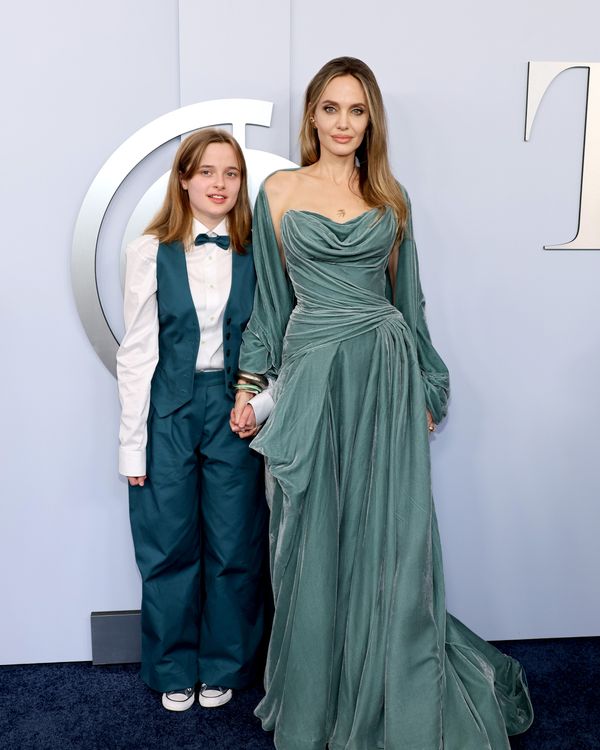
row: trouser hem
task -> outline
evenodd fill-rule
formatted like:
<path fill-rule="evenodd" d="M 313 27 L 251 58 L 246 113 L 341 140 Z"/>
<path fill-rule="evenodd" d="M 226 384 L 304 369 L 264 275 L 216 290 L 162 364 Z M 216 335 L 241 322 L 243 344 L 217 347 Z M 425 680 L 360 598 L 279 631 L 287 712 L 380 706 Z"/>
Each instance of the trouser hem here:
<path fill-rule="evenodd" d="M 200 672 L 199 682 L 214 686 L 219 686 L 238 690 L 248 688 L 258 684 L 259 680 L 258 676 L 254 673 L 250 674 L 231 673 L 227 674 L 212 672 L 202 672 L 202 669 Z"/>
<path fill-rule="evenodd" d="M 198 679 L 197 674 L 192 678 L 182 672 L 166 677 L 159 677 L 152 673 L 142 668 L 140 674 L 142 681 L 150 688 L 158 692 L 168 692 L 182 688 L 193 687 L 198 683 Z"/>

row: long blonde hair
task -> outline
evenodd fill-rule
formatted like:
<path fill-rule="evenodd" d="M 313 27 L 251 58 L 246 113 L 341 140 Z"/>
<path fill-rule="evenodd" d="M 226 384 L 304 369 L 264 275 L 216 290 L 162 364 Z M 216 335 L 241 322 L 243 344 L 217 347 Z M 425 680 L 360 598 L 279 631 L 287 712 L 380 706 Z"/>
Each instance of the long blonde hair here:
<path fill-rule="evenodd" d="M 384 106 L 380 88 L 372 71 L 364 62 L 356 58 L 344 56 L 330 60 L 320 69 L 310 82 L 306 90 L 303 115 L 299 139 L 301 151 L 301 165 L 306 166 L 316 163 L 320 157 L 320 145 L 317 132 L 311 121 L 318 103 L 330 81 L 338 76 L 351 75 L 360 82 L 364 90 L 369 111 L 369 122 L 362 142 L 357 151 L 359 190 L 364 201 L 371 207 L 383 207 L 390 205 L 395 214 L 398 224 L 398 239 L 402 235 L 407 221 L 408 207 L 400 186 L 394 177 L 389 164 L 387 144 L 387 127 Z"/>
<path fill-rule="evenodd" d="M 176 153 L 170 175 L 166 194 L 162 207 L 145 230 L 145 234 L 155 235 L 162 242 L 182 241 L 186 248 L 191 239 L 193 216 L 188 194 L 181 184 L 181 180 L 189 180 L 199 169 L 207 146 L 213 143 L 223 143 L 231 145 L 237 157 L 241 176 L 241 185 L 236 203 L 228 215 L 228 230 L 232 249 L 240 254 L 245 254 L 245 246 L 250 242 L 252 217 L 247 187 L 247 169 L 243 153 L 238 143 L 228 132 L 212 128 L 205 128 L 197 131 L 182 141 Z"/>

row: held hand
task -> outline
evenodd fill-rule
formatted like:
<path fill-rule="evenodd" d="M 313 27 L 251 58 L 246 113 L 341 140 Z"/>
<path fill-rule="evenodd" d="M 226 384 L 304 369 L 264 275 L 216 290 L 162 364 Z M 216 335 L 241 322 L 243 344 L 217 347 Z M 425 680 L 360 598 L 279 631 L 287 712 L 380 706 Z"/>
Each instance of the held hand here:
<path fill-rule="evenodd" d="M 230 423 L 231 429 L 241 438 L 247 438 L 255 436 L 258 432 L 260 427 L 256 425 L 256 419 L 254 410 L 250 404 L 246 404 L 236 425 L 234 425 L 233 421 L 235 417 L 235 408 L 232 409 Z"/>
<path fill-rule="evenodd" d="M 147 474 L 139 477 L 129 476 L 127 478 L 130 486 L 134 486 L 138 485 L 140 486 L 144 486 L 144 483 L 147 478 Z"/>
<path fill-rule="evenodd" d="M 233 432 L 238 433 L 240 432 L 239 423 L 243 412 L 249 400 L 253 397 L 252 393 L 245 391 L 237 391 L 235 399 L 235 405 L 231 412 L 230 421 L 230 426 Z"/>
<path fill-rule="evenodd" d="M 244 409 L 238 423 L 240 430 L 239 436 L 242 438 L 247 438 L 255 436 L 258 432 L 260 428 L 256 423 L 256 418 L 254 410 L 251 404 L 247 404 Z"/>
<path fill-rule="evenodd" d="M 427 410 L 426 415 L 427 415 L 427 419 L 428 429 L 430 432 L 434 432 L 436 428 L 436 425 L 431 414 L 429 410 Z"/>

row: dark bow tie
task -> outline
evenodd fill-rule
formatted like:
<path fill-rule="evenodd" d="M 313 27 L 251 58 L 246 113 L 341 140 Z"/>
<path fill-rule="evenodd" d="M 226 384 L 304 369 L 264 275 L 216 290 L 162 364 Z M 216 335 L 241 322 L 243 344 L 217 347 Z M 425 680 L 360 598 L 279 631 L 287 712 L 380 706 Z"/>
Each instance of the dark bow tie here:
<path fill-rule="evenodd" d="M 229 236 L 225 235 L 217 236 L 212 237 L 205 233 L 202 233 L 197 235 L 194 242 L 195 245 L 198 246 L 208 243 L 214 243 L 220 248 L 224 250 L 228 249 L 230 245 L 230 241 Z"/>

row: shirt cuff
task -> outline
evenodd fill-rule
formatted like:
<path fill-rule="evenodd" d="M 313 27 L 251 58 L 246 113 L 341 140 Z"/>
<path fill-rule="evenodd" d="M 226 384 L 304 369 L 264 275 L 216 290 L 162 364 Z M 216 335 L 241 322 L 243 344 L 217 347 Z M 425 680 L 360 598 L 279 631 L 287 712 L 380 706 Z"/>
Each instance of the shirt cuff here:
<path fill-rule="evenodd" d="M 129 477 L 138 477 L 146 475 L 146 450 L 139 451 L 127 450 L 119 448 L 119 473 L 124 476 Z"/>
<path fill-rule="evenodd" d="M 268 388 L 252 398 L 248 402 L 252 407 L 254 411 L 257 425 L 262 425 L 269 416 L 274 406 L 274 401 Z"/>

